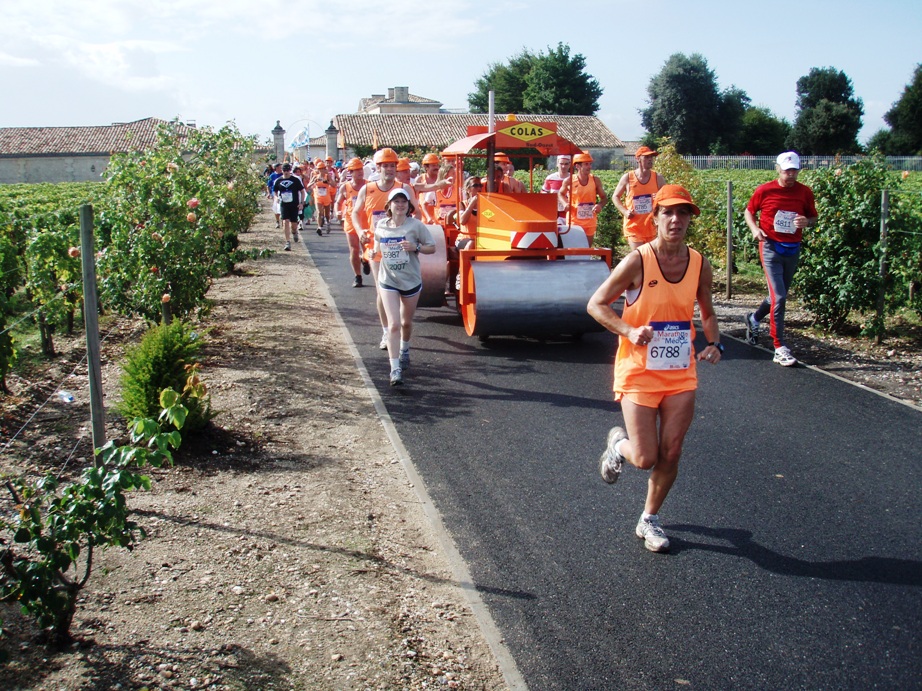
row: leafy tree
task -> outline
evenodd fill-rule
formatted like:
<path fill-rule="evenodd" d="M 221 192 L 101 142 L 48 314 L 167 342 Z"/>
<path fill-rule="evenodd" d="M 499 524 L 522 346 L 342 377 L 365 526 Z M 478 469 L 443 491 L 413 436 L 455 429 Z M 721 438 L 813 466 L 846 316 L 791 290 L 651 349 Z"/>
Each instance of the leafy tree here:
<path fill-rule="evenodd" d="M 785 142 L 791 131 L 791 126 L 786 120 L 777 118 L 766 106 L 748 108 L 743 116 L 740 138 L 742 145 L 740 152 L 756 155 L 774 155 L 782 151 L 785 146 Z"/>
<path fill-rule="evenodd" d="M 475 82 L 475 91 L 467 95 L 471 111 L 477 113 L 488 112 L 490 90 L 495 91 L 495 111 L 502 113 L 518 113 L 525 112 L 567 115 L 592 115 L 599 109 L 598 100 L 602 93 L 602 89 L 597 80 L 585 72 L 585 57 L 579 53 L 571 57 L 569 46 L 559 43 L 556 49 L 549 48 L 547 53 L 532 54 L 527 48 L 508 60 L 507 64 L 493 63 L 482 77 Z"/>
<path fill-rule="evenodd" d="M 720 136 L 713 146 L 717 154 L 732 155 L 738 154 L 745 149 L 745 143 L 742 137 L 744 115 L 750 107 L 751 101 L 746 92 L 736 86 L 732 86 L 721 93 L 718 108 L 718 117 L 720 129 Z"/>
<path fill-rule="evenodd" d="M 857 140 L 857 135 L 861 127 L 861 119 L 864 113 L 861 99 L 855 97 L 852 82 L 844 72 L 828 67 L 813 69 L 797 81 L 797 116 L 787 143 L 788 147 L 806 154 L 854 153 L 860 150 Z"/>
<path fill-rule="evenodd" d="M 536 59 L 535 55 L 523 48 L 521 52 L 509 59 L 508 64 L 492 63 L 485 74 L 475 82 L 475 91 L 468 95 L 469 106 L 472 113 L 487 113 L 489 109 L 489 91 L 494 90 L 496 112 L 507 113 L 515 113 L 524 112 L 523 97 L 527 87 L 526 77 L 531 70 Z"/>
<path fill-rule="evenodd" d="M 596 79 L 585 72 L 586 60 L 582 54 L 577 54 L 571 57 L 569 46 L 559 43 L 556 49 L 549 48 L 547 54 L 540 54 L 534 61 L 530 70 L 525 79 L 527 87 L 523 95 L 523 112 L 569 115 L 594 115 L 599 109 L 598 99 L 604 91 Z"/>
<path fill-rule="evenodd" d="M 654 139 L 670 137 L 679 153 L 707 153 L 720 135 L 720 113 L 721 97 L 718 91 L 715 75 L 702 55 L 694 54 L 690 57 L 677 52 L 668 59 L 659 73 L 652 78 L 647 90 L 649 106 L 640 112 L 643 125 Z"/>
<path fill-rule="evenodd" d="M 915 155 L 922 154 L 922 64 L 918 64 L 915 69 L 911 82 L 905 87 L 901 96 L 884 116 L 885 121 L 892 127 L 892 137 L 890 144 L 894 154 Z"/>

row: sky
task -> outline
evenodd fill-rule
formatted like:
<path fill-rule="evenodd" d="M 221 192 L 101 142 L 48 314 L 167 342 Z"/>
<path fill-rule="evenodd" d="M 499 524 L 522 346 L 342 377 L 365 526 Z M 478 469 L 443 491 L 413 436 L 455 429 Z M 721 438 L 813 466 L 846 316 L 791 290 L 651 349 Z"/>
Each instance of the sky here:
<path fill-rule="evenodd" d="M 0 127 L 103 125 L 154 117 L 219 127 L 232 120 L 242 132 L 268 140 L 277 120 L 287 132 L 286 143 L 305 127 L 317 137 L 336 114 L 356 112 L 360 99 L 405 85 L 410 93 L 442 102 L 447 109 L 467 109 L 467 95 L 492 63 L 504 63 L 525 48 L 538 53 L 562 42 L 586 58 L 586 70 L 604 89 L 597 115 L 621 140 L 637 140 L 645 134 L 638 111 L 647 105 L 647 85 L 673 53 L 703 54 L 721 90 L 734 85 L 746 91 L 752 102 L 794 122 L 797 80 L 815 67 L 833 67 L 848 74 L 865 110 L 860 142 L 886 126 L 882 116 L 901 95 L 922 55 L 922 4 L 917 0 L 777 0 L 772 1 L 572 0 L 567 1 L 379 0 L 50 0 L 33 2 L 0 1 Z"/>

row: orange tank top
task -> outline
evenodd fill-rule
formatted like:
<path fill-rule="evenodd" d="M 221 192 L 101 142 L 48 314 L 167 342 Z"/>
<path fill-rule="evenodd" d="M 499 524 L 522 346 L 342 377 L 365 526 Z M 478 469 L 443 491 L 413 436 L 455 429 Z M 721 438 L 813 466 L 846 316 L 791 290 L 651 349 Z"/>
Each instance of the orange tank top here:
<path fill-rule="evenodd" d="M 367 224 L 366 229 L 373 231 L 378 221 L 386 217 L 386 206 L 388 194 L 393 190 L 395 186 L 402 186 L 400 182 L 395 181 L 391 188 L 386 191 L 381 191 L 378 180 L 366 184 L 365 188 L 366 190 L 364 204 L 365 215 Z"/>
<path fill-rule="evenodd" d="M 354 203 L 362 187 L 356 187 L 354 182 L 350 181 L 343 184 L 343 194 L 341 199 L 343 212 L 343 223 L 344 231 L 348 233 L 357 232 L 352 220 L 352 212 L 354 208 Z"/>
<path fill-rule="evenodd" d="M 630 171 L 627 188 L 624 200 L 624 206 L 634 212 L 633 217 L 624 219 L 623 228 L 624 235 L 631 235 L 643 240 L 649 241 L 656 237 L 657 232 L 653 220 L 653 199 L 659 188 L 657 172 L 651 171 L 650 178 L 646 183 L 640 183 L 634 171 Z"/>
<path fill-rule="evenodd" d="M 328 206 L 333 203 L 335 188 L 328 182 L 319 181 L 315 184 L 313 189 L 315 204 L 319 206 Z"/>
<path fill-rule="evenodd" d="M 435 217 L 437 222 L 441 225 L 446 225 L 446 219 L 449 214 L 454 211 L 459 211 L 458 192 L 455 186 L 452 185 L 444 189 L 436 191 L 436 200 Z"/>
<path fill-rule="evenodd" d="M 701 254 L 688 247 L 689 263 L 682 278 L 674 284 L 665 279 L 652 246 L 646 243 L 638 249 L 643 263 L 641 289 L 626 292 L 622 319 L 633 327 L 651 325 L 655 334 L 648 345 L 639 347 L 626 338 L 620 338 L 615 362 L 614 391 L 621 393 L 645 393 L 666 392 L 675 393 L 697 389 L 697 380 L 693 344 L 695 333 L 693 322 L 694 309 L 703 260 Z"/>
<path fill-rule="evenodd" d="M 591 174 L 588 183 L 582 186 L 577 175 L 573 175 L 570 191 L 570 206 L 568 218 L 569 222 L 580 226 L 585 231 L 591 242 L 597 227 L 597 218 L 592 209 L 598 201 L 599 196 L 596 184 L 596 177 Z"/>

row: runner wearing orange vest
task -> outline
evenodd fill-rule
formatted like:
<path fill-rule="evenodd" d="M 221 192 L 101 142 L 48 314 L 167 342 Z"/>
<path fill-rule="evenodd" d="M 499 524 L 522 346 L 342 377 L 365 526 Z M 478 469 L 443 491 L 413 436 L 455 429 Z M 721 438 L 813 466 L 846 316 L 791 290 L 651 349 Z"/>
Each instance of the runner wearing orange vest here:
<path fill-rule="evenodd" d="M 590 248 L 592 244 L 597 225 L 597 218 L 598 214 L 607 202 L 607 196 L 600 180 L 591 173 L 592 157 L 585 152 L 574 156 L 573 165 L 577 172 L 570 179 L 569 184 L 565 183 L 561 186 L 558 198 L 568 206 L 567 225 L 578 225 L 585 232 Z"/>
<path fill-rule="evenodd" d="M 669 542 L 657 516 L 677 476 L 684 438 L 693 419 L 697 379 L 695 360 L 717 364 L 723 351 L 711 294 L 714 274 L 708 261 L 685 243 L 692 216 L 701 214 L 688 192 L 679 185 L 666 185 L 654 196 L 652 213 L 658 236 L 625 257 L 590 299 L 587 310 L 602 326 L 619 336 L 614 382 L 615 398 L 620 401 L 626 429 L 614 426 L 608 433 L 606 448 L 600 458 L 599 471 L 605 483 L 616 483 L 625 461 L 650 473 L 643 513 L 634 531 L 650 551 L 668 551 Z M 708 344 L 695 356 L 693 319 L 696 302 Z M 625 306 L 621 317 L 610 305 L 624 293 Z"/>
<path fill-rule="evenodd" d="M 351 175 L 351 179 L 346 181 L 338 187 L 336 198 L 336 206 L 342 209 L 342 221 L 349 249 L 349 261 L 355 275 L 352 287 L 359 287 L 363 285 L 360 269 L 366 275 L 370 273 L 370 265 L 362 256 L 362 248 L 355 225 L 352 218 L 355 201 L 360 191 L 365 185 L 364 170 L 361 160 L 353 157 L 346 166 L 346 171 Z"/>
<path fill-rule="evenodd" d="M 377 291 L 380 254 L 374 254 L 374 229 L 379 221 L 386 218 L 387 196 L 395 186 L 405 189 L 408 193 L 411 205 L 417 206 L 416 196 L 411 187 L 398 182 L 396 178 L 396 168 L 399 158 L 392 148 L 385 148 L 375 152 L 374 161 L 380 179 L 365 184 L 355 198 L 352 214 L 352 220 L 357 230 L 361 229 L 366 246 L 365 259 L 371 262 L 371 267 Z M 387 316 L 379 293 L 375 302 L 383 332 L 382 340 L 379 346 L 382 350 L 387 348 Z"/>
<path fill-rule="evenodd" d="M 317 232 L 318 236 L 322 234 L 322 229 L 327 225 L 327 234 L 329 234 L 329 225 L 333 201 L 335 193 L 335 186 L 330 179 L 326 164 L 322 160 L 314 166 L 317 172 L 309 187 L 313 193 L 315 204 L 317 208 L 317 219 L 318 225 Z"/>
<path fill-rule="evenodd" d="M 658 154 L 647 147 L 642 145 L 635 154 L 638 164 L 638 168 L 623 175 L 613 193 L 613 203 L 624 218 L 623 225 L 623 233 L 631 249 L 635 249 L 641 245 L 652 240 L 657 235 L 652 218 L 652 204 L 655 194 L 665 183 L 663 176 L 653 171 L 654 159 Z"/>

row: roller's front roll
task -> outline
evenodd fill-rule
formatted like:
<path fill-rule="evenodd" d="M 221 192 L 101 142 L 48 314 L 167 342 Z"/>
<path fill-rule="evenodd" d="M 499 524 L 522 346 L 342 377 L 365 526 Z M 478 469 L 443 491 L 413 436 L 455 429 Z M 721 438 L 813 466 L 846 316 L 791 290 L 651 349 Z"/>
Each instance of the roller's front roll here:
<path fill-rule="evenodd" d="M 587 312 L 588 301 L 600 285 L 608 278 L 610 270 L 605 261 L 545 261 L 524 259 L 503 261 L 472 261 L 470 267 L 473 283 L 470 300 L 461 307 L 467 334 L 474 336 L 508 335 L 540 336 L 580 334 L 605 330 Z"/>

